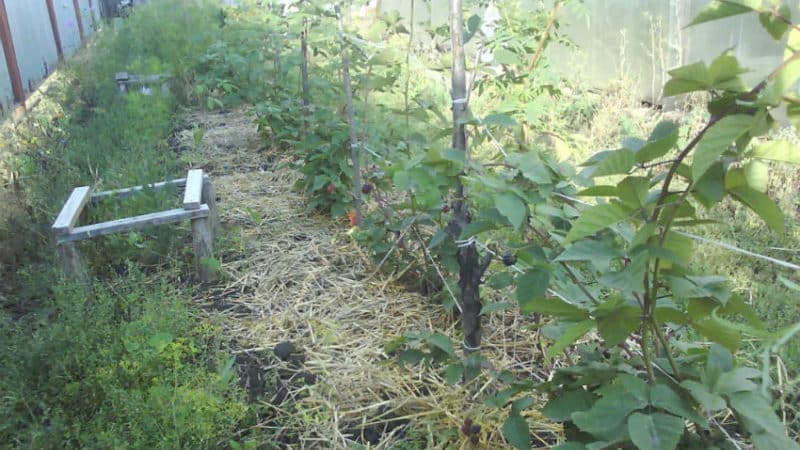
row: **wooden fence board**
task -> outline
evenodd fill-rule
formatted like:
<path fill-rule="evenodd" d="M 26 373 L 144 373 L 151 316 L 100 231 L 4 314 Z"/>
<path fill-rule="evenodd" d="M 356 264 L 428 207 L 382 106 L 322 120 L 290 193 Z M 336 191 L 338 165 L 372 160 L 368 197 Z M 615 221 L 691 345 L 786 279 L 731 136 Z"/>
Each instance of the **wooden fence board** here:
<path fill-rule="evenodd" d="M 120 232 L 135 231 L 146 227 L 178 222 L 188 220 L 208 217 L 209 210 L 207 205 L 201 205 L 198 209 L 188 210 L 181 208 L 146 214 L 138 216 L 74 228 L 70 234 L 56 237 L 59 243 L 72 242 Z"/>
<path fill-rule="evenodd" d="M 72 229 L 77 222 L 83 208 L 89 200 L 91 193 L 91 188 L 87 186 L 74 188 L 61 210 L 52 227 L 54 233 L 58 236 L 70 233 Z"/>
<path fill-rule="evenodd" d="M 183 202 L 183 209 L 190 210 L 198 209 L 202 202 L 203 178 L 203 173 L 202 169 L 193 169 L 188 172 Z"/>

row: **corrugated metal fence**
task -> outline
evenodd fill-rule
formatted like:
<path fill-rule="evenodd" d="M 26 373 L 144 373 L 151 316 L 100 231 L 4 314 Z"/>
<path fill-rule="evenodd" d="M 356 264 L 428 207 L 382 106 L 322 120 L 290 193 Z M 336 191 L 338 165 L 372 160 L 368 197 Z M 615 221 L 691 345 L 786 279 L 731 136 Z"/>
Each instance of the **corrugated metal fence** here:
<path fill-rule="evenodd" d="M 94 32 L 100 17 L 100 0 L 0 0 L 0 35 L 4 57 L 0 59 L 0 107 L 3 113 L 7 113 L 17 107 L 25 105 L 25 101 L 38 86 L 54 69 L 61 59 L 73 55 Z"/>

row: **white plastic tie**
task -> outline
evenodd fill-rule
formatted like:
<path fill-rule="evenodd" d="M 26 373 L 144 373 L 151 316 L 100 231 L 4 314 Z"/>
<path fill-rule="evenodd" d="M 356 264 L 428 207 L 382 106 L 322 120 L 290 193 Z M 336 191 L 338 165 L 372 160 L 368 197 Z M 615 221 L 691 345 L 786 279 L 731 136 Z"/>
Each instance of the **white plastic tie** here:
<path fill-rule="evenodd" d="M 476 352 L 481 350 L 481 346 L 480 345 L 476 347 L 472 347 L 467 344 L 465 340 L 462 340 L 462 348 L 467 351 L 472 352 Z"/>
<path fill-rule="evenodd" d="M 469 247 L 476 244 L 477 242 L 474 236 L 466 240 L 459 240 L 455 241 L 456 244 L 458 248 L 462 248 Z"/>

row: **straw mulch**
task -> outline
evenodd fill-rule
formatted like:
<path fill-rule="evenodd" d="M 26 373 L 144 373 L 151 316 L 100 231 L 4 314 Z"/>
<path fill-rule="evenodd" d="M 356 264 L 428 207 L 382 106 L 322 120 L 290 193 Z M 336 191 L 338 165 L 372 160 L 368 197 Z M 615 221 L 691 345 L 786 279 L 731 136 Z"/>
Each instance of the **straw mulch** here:
<path fill-rule="evenodd" d="M 244 110 L 225 113 L 190 113 L 183 118 L 185 126 L 175 134 L 184 162 L 210 170 L 215 186 L 223 225 L 222 264 L 227 279 L 206 291 L 200 300 L 213 317 L 223 323 L 239 358 L 241 378 L 253 401 L 263 402 L 266 413 L 258 427 L 273 430 L 276 441 L 261 444 L 285 448 L 393 448 L 414 437 L 421 448 L 510 448 L 500 433 L 507 412 L 483 405 L 483 396 L 504 387 L 486 375 L 469 385 L 448 386 L 440 370 L 402 367 L 384 349 L 385 344 L 409 331 L 438 330 L 460 343 L 460 325 L 435 302 L 406 290 L 376 272 L 376 264 L 348 237 L 348 223 L 306 213 L 304 197 L 290 189 L 298 175 L 290 168 L 281 168 L 284 157 L 263 148 L 252 119 Z M 485 325 L 484 353 L 496 368 L 538 377 L 540 360 L 535 333 L 528 330 L 516 313 L 495 314 Z M 534 408 L 527 412 L 531 430 L 542 447 L 548 447 L 560 433 L 559 427 L 546 421 Z M 458 430 L 467 416 L 483 426 L 477 446 Z M 196 138 L 198 126 L 205 130 L 199 146 Z"/>

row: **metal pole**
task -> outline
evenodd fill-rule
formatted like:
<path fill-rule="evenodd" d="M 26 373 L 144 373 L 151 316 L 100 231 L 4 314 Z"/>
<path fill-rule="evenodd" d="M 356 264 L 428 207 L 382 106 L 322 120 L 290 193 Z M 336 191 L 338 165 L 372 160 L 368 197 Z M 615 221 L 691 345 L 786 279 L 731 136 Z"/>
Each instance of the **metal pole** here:
<path fill-rule="evenodd" d="M 2 43 L 3 50 L 6 61 L 15 101 L 24 107 L 25 101 L 25 95 L 14 46 L 4 0 L 0 0 L 0 39 Z"/>
<path fill-rule="evenodd" d="M 58 58 L 59 61 L 63 61 L 64 58 L 62 44 L 56 15 L 53 3 L 53 0 L 46 0 L 46 2 L 52 30 L 56 47 Z"/>
<path fill-rule="evenodd" d="M 73 0 L 73 5 L 80 36 L 81 43 L 85 43 L 85 37 L 81 14 L 80 11 L 79 0 Z"/>

